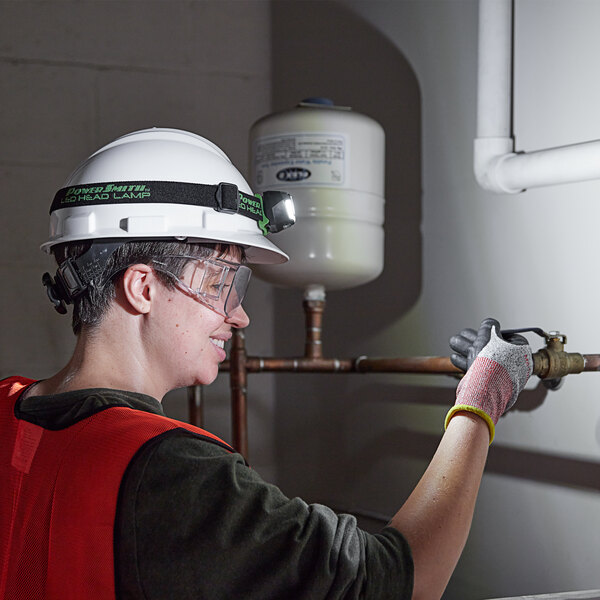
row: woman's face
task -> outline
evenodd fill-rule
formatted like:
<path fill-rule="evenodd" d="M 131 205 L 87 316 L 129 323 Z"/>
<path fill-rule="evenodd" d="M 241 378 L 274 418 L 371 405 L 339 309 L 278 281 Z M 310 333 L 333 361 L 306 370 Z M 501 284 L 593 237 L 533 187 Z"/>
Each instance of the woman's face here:
<path fill-rule="evenodd" d="M 212 383 L 218 374 L 219 364 L 226 359 L 225 344 L 232 336 L 232 329 L 246 327 L 249 323 L 249 318 L 241 306 L 230 312 L 228 317 L 220 314 L 200 301 L 193 295 L 177 287 L 170 289 L 162 285 L 157 299 L 158 316 L 160 322 L 155 334 L 156 349 L 162 349 L 160 358 L 155 361 L 169 382 L 170 389 L 192 385 Z M 192 260 L 184 269 L 179 279 L 188 286 L 193 286 L 200 276 L 201 263 Z M 239 263 L 239 257 L 229 254 L 219 256 L 228 261 Z"/>

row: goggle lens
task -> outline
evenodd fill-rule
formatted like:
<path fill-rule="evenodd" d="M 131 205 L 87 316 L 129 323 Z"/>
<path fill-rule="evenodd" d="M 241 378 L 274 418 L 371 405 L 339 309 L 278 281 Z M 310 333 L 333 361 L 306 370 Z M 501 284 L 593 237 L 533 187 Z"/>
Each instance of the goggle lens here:
<path fill-rule="evenodd" d="M 178 283 L 182 287 L 197 298 L 201 302 L 222 315 L 228 317 L 242 304 L 251 276 L 251 269 L 245 266 L 218 258 L 202 259 L 189 256 L 178 256 L 174 258 L 188 258 L 192 268 L 185 274 L 190 278 L 190 284 L 186 283 L 164 268 L 159 261 L 155 261 L 155 265 L 159 265 L 158 269 L 168 272 Z"/>
<path fill-rule="evenodd" d="M 238 308 L 242 303 L 248 287 L 251 275 L 251 269 L 241 264 L 234 273 L 224 305 L 224 311 L 227 316 Z"/>

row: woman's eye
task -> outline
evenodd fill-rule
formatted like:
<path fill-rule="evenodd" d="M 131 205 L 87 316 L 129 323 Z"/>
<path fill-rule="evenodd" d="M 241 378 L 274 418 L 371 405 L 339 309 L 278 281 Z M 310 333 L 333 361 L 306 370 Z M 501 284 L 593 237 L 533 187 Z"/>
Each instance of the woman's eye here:
<path fill-rule="evenodd" d="M 222 283 L 220 278 L 214 277 L 204 281 L 203 288 L 210 293 L 215 295 L 219 293 L 222 287 Z"/>

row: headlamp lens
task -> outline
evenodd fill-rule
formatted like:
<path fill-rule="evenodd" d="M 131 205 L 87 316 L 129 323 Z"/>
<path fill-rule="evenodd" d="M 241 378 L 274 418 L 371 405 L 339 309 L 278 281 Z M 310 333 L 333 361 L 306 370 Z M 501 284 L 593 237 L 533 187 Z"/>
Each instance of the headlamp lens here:
<path fill-rule="evenodd" d="M 264 212 L 269 221 L 267 228 L 270 233 L 276 233 L 293 225 L 296 221 L 294 201 L 291 195 L 285 192 L 275 191 L 265 191 L 262 196 Z"/>

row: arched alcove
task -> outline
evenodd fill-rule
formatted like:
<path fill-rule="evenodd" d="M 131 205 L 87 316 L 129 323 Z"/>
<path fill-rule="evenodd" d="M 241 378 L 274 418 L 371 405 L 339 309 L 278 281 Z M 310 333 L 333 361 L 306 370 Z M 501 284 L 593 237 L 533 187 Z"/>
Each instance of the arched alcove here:
<path fill-rule="evenodd" d="M 417 79 L 408 61 L 392 43 L 370 25 L 338 3 L 327 1 L 293 1 L 279 0 L 272 3 L 272 101 L 274 110 L 290 109 L 305 97 L 322 96 L 376 119 L 386 132 L 385 225 L 385 262 L 383 274 L 375 281 L 354 289 L 328 293 L 323 332 L 324 355 L 335 357 L 355 356 L 365 352 L 365 342 L 404 315 L 416 302 L 421 291 L 421 98 Z M 286 492 L 308 496 L 307 500 L 332 497 L 321 485 L 335 487 L 345 476 L 335 477 L 345 457 L 341 451 L 331 452 L 332 448 L 342 448 L 345 434 L 344 404 L 363 394 L 366 381 L 353 376 L 323 375 L 279 375 L 276 381 L 276 422 L 278 481 Z M 304 322 L 301 290 L 275 289 L 275 347 L 277 356 L 301 355 L 304 347 Z M 356 239 L 355 252 L 361 252 L 361 240 Z M 260 383 L 253 377 L 251 388 Z"/>

